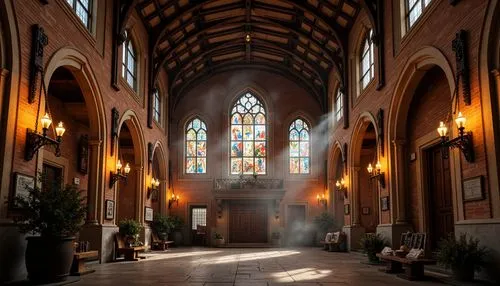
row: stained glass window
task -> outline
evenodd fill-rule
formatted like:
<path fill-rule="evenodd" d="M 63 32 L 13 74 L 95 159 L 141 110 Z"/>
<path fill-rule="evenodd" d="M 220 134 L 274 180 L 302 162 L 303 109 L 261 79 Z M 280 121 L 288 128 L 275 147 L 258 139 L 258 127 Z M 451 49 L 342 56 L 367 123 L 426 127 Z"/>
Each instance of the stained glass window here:
<path fill-rule="evenodd" d="M 430 4 L 431 0 L 406 0 L 406 17 L 407 29 L 409 29 L 413 26 L 423 13 L 424 9 Z"/>
<path fill-rule="evenodd" d="M 136 92 L 137 88 L 137 64 L 136 53 L 132 42 L 130 38 L 126 34 L 126 40 L 122 46 L 122 76 L 126 81 L 130 87 L 132 87 Z"/>
<path fill-rule="evenodd" d="M 360 62 L 360 74 L 361 90 L 365 89 L 374 77 L 374 50 L 372 38 L 373 36 L 373 30 L 370 30 L 366 35 L 363 41 L 362 46 Z"/>
<path fill-rule="evenodd" d="M 310 174 L 310 129 L 308 124 L 302 119 L 298 118 L 290 125 L 289 130 L 289 168 L 290 174 Z"/>
<path fill-rule="evenodd" d="M 191 174 L 202 174 L 206 173 L 207 159 L 207 131 L 206 124 L 200 119 L 196 117 L 192 120 L 186 125 L 185 136 L 185 169 L 186 173 Z"/>
<path fill-rule="evenodd" d="M 71 7 L 78 17 L 82 22 L 88 30 L 91 30 L 91 16 L 92 0 L 66 0 L 66 1 Z"/>
<path fill-rule="evenodd" d="M 266 112 L 263 103 L 250 93 L 246 93 L 240 97 L 234 105 L 231 111 L 230 124 L 230 170 L 231 174 L 266 174 L 267 145 Z"/>
<path fill-rule="evenodd" d="M 339 88 L 337 91 L 335 98 L 334 107 L 335 118 L 335 122 L 339 122 L 343 115 L 343 94 Z"/>

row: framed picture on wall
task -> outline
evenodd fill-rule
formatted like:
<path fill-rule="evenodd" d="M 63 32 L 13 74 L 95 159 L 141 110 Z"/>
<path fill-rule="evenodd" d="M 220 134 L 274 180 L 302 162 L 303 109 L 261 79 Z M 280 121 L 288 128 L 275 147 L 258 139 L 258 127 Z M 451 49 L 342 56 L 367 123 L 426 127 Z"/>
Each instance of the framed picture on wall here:
<path fill-rule="evenodd" d="M 145 207 L 145 221 L 146 221 L 150 222 L 153 221 L 153 209 L 149 207 Z"/>
<path fill-rule="evenodd" d="M 108 220 L 112 220 L 114 219 L 114 215 L 115 203 L 113 200 L 106 200 L 105 203 L 105 219 Z"/>
<path fill-rule="evenodd" d="M 20 197 L 27 198 L 29 195 L 29 190 L 34 188 L 35 186 L 35 178 L 32 176 L 16 172 L 15 174 L 14 172 L 14 190 L 12 198 L 14 198 L 18 196 Z"/>
<path fill-rule="evenodd" d="M 345 204 L 344 207 L 344 215 L 349 215 L 350 213 L 350 206 L 349 204 Z"/>
<path fill-rule="evenodd" d="M 79 142 L 78 147 L 78 157 L 77 161 L 78 165 L 77 168 L 79 172 L 83 174 L 87 174 L 88 172 L 88 159 L 89 155 L 88 140 L 88 135 L 82 135 Z"/>
<path fill-rule="evenodd" d="M 370 208 L 368 207 L 363 207 L 362 210 L 362 214 L 365 215 L 369 215 L 370 213 Z"/>
<path fill-rule="evenodd" d="M 387 196 L 381 198 L 381 210 L 384 211 L 389 210 L 389 197 Z"/>

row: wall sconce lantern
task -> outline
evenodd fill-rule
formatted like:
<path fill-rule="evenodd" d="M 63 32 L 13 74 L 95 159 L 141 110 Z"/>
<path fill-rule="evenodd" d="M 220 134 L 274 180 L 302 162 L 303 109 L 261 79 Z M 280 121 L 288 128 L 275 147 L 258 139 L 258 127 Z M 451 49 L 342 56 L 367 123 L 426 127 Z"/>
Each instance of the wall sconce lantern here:
<path fill-rule="evenodd" d="M 344 178 L 341 178 L 341 181 L 337 180 L 335 186 L 336 184 L 336 187 L 337 191 L 342 192 L 343 192 L 345 198 L 347 198 L 347 187 Z"/>
<path fill-rule="evenodd" d="M 173 203 L 176 203 L 177 206 L 180 198 L 179 195 L 175 195 L 174 192 L 171 197 L 168 201 L 168 208 L 170 209 Z"/>
<path fill-rule="evenodd" d="M 158 195 L 160 183 L 159 179 L 152 178 L 150 186 L 148 188 L 148 198 L 152 198 L 153 202 L 154 201 L 158 200 Z"/>
<path fill-rule="evenodd" d="M 122 164 L 120 160 L 118 160 L 116 164 L 116 171 L 114 174 L 111 170 L 110 175 L 110 187 L 111 189 L 118 180 L 123 180 L 126 182 L 128 175 L 131 169 L 128 162 L 126 165 L 123 169 L 123 174 L 122 171 Z"/>
<path fill-rule="evenodd" d="M 324 194 L 317 194 L 317 197 L 316 195 L 318 205 L 322 205 L 325 209 L 327 205 L 327 200 Z"/>
<path fill-rule="evenodd" d="M 385 179 L 384 172 L 381 172 L 381 164 L 378 160 L 375 166 L 375 169 L 373 168 L 371 163 L 368 165 L 367 170 L 370 175 L 370 180 L 377 179 L 379 183 L 382 188 L 385 188 Z"/>
<path fill-rule="evenodd" d="M 469 162 L 474 162 L 474 156 L 472 136 L 472 132 L 464 132 L 465 128 L 466 118 L 459 112 L 458 116 L 455 120 L 457 127 L 459 131 L 459 136 L 455 138 L 450 140 L 447 135 L 448 129 L 442 120 L 437 130 L 441 138 L 441 144 L 443 148 L 442 153 L 443 158 L 448 158 L 449 154 L 449 148 L 459 148 L 464 155 L 465 159 Z"/>
<path fill-rule="evenodd" d="M 53 139 L 47 136 L 47 132 L 52 122 L 51 118 L 49 116 L 47 112 L 41 119 L 42 129 L 42 135 L 35 130 L 28 129 L 25 150 L 25 160 L 30 161 L 34 156 L 40 148 L 46 145 L 51 145 L 55 147 L 55 154 L 58 158 L 60 155 L 60 144 L 62 141 L 62 137 L 65 132 L 66 131 L 62 122 L 58 123 L 57 127 L 55 127 L 56 139 Z"/>

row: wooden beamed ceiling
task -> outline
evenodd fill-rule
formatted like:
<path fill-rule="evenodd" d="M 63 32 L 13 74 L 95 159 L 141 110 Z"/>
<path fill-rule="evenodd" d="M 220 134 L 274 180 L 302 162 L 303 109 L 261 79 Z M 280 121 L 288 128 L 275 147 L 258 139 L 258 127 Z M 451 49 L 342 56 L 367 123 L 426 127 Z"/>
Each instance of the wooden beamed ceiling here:
<path fill-rule="evenodd" d="M 312 94 L 323 108 L 326 108 L 328 76 L 332 69 L 336 69 L 341 76 L 345 75 L 347 35 L 360 9 L 360 3 L 356 0 L 216 0 L 140 0 L 134 1 L 136 9 L 150 33 L 150 48 L 153 85 L 161 68 L 165 68 L 169 76 L 169 88 L 175 104 L 186 91 L 201 79 L 221 71 L 243 68 L 262 69 L 281 74 L 298 82 Z"/>

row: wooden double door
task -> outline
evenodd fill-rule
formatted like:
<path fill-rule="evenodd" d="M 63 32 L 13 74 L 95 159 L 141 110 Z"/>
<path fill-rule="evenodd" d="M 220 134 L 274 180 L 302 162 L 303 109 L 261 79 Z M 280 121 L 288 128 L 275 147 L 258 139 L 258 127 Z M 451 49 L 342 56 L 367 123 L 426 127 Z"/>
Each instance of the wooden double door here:
<path fill-rule="evenodd" d="M 454 232 L 454 224 L 453 209 L 452 192 L 451 177 L 450 162 L 449 158 L 443 158 L 442 153 L 442 149 L 439 145 L 426 150 L 427 168 L 427 174 L 428 191 L 427 195 L 428 199 L 428 232 L 430 247 L 432 249 L 436 249 L 440 240 L 449 234 Z"/>
<path fill-rule="evenodd" d="M 250 201 L 248 202 L 230 202 L 229 207 L 229 243 L 264 243 L 268 242 L 268 205 L 257 201 Z"/>

